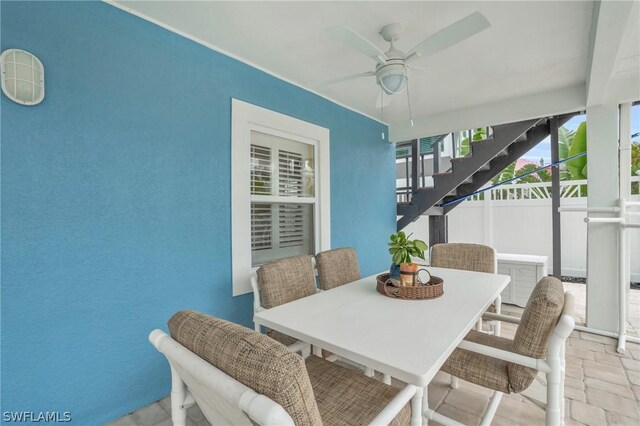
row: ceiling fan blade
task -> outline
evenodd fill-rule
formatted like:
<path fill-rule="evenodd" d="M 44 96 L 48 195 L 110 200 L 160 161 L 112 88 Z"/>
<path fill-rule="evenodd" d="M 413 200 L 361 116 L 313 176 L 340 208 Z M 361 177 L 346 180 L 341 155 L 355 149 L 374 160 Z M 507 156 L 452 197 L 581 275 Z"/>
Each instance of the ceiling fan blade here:
<path fill-rule="evenodd" d="M 344 76 L 337 78 L 332 79 L 313 85 L 313 87 L 322 87 L 338 83 L 345 81 L 351 80 L 364 77 L 374 76 L 377 74 L 373 71 L 369 71 L 371 72 L 367 72 L 350 75 Z"/>
<path fill-rule="evenodd" d="M 376 46 L 362 35 L 345 26 L 339 25 L 328 28 L 325 30 L 337 40 L 349 46 L 353 49 L 367 56 L 376 61 L 386 63 L 387 59 L 383 51 Z"/>
<path fill-rule="evenodd" d="M 429 56 L 454 45 L 492 26 L 487 19 L 480 12 L 475 12 L 443 29 L 421 42 L 407 53 L 407 61 L 422 57 Z"/>

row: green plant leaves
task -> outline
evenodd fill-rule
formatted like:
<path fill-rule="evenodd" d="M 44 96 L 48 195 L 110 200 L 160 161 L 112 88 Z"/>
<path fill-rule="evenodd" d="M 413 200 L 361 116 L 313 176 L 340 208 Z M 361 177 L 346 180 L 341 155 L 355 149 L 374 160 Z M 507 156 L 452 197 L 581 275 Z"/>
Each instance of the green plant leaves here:
<path fill-rule="evenodd" d="M 470 142 L 468 136 L 461 141 L 459 156 L 465 156 L 469 154 L 471 150 Z M 486 139 L 486 128 L 476 128 L 472 136 L 472 141 L 476 141 Z"/>
<path fill-rule="evenodd" d="M 587 149 L 587 131 L 586 122 L 582 122 L 578 127 L 569 149 L 569 157 L 585 152 Z M 586 179 L 586 169 L 587 159 L 585 155 L 580 157 L 574 158 L 566 162 L 567 169 L 574 180 Z"/>
<path fill-rule="evenodd" d="M 420 240 L 410 240 L 411 234 L 408 237 L 403 231 L 399 231 L 398 233 L 390 235 L 390 241 L 388 244 L 389 248 L 388 250 L 392 257 L 393 264 L 399 265 L 402 263 L 407 263 L 411 262 L 411 257 L 417 257 L 425 260 L 424 252 L 429 247 L 426 243 Z"/>
<path fill-rule="evenodd" d="M 415 240 L 415 244 L 416 248 L 423 251 L 427 250 L 428 246 L 427 244 L 420 240 Z"/>

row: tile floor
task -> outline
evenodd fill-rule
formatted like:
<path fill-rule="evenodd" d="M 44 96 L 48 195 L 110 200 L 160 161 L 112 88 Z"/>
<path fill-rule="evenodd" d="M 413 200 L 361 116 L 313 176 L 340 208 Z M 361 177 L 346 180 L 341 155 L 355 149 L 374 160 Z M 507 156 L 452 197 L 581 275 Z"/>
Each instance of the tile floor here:
<path fill-rule="evenodd" d="M 567 425 L 615 425 L 640 426 L 640 345 L 628 343 L 626 355 L 616 353 L 617 340 L 582 332 L 574 331 L 567 344 L 566 353 L 565 411 Z M 429 405 L 437 411 L 466 425 L 477 425 L 482 413 L 488 404 L 491 391 L 460 380 L 459 389 L 451 389 L 449 385 L 449 375 L 440 372 L 429 385 Z M 544 425 L 545 386 L 539 382 L 545 379 L 541 374 L 540 379 L 521 395 L 504 395 L 492 425 Z M 158 401 L 112 422 L 107 426 L 171 426 L 169 397 Z M 640 329 L 640 291 L 632 289 L 630 297 L 630 334 L 637 334 Z M 584 284 L 565 284 L 567 288 L 575 291 L 578 321 L 584 321 Z M 195 404 L 188 411 L 187 426 L 205 426 L 209 424 Z M 512 339 L 516 328 L 511 324 L 502 324 L 502 336 Z M 503 312 L 508 315 L 520 316 L 522 309 L 504 304 Z"/>

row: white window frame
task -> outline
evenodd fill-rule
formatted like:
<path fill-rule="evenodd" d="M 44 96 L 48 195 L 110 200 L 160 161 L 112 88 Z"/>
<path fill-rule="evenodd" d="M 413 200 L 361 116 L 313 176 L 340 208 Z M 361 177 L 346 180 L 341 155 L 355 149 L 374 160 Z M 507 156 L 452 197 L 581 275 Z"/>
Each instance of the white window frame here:
<path fill-rule="evenodd" d="M 250 277 L 258 267 L 252 267 L 251 240 L 251 216 L 250 167 L 251 161 L 250 156 L 251 132 L 256 131 L 308 144 L 315 145 L 315 197 L 314 222 L 314 243 L 315 253 L 330 249 L 330 158 L 329 151 L 330 133 L 328 129 L 232 98 L 231 160 L 232 170 L 231 189 L 232 269 L 233 297 L 252 292 Z M 298 203 L 308 201 L 303 197 L 281 197 L 283 203 Z M 269 197 L 269 201 L 273 201 L 274 197 Z M 255 202 L 259 197 L 253 196 Z"/>

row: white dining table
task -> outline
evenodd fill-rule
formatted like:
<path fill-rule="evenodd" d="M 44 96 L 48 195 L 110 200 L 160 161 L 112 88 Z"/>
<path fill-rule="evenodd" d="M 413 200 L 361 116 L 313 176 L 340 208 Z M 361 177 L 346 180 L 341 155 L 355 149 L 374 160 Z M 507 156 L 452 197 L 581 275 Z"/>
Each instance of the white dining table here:
<path fill-rule="evenodd" d="M 427 409 L 427 386 L 453 351 L 510 281 L 510 276 L 503 275 L 430 267 L 429 272 L 444 279 L 444 294 L 436 299 L 424 300 L 399 300 L 376 293 L 376 274 L 342 286 L 256 313 L 253 320 L 258 324 L 273 329 L 400 380 L 418 387 L 418 392 L 411 402 L 413 411 L 412 424 L 424 423 L 424 416 L 416 413 L 425 413 Z"/>

